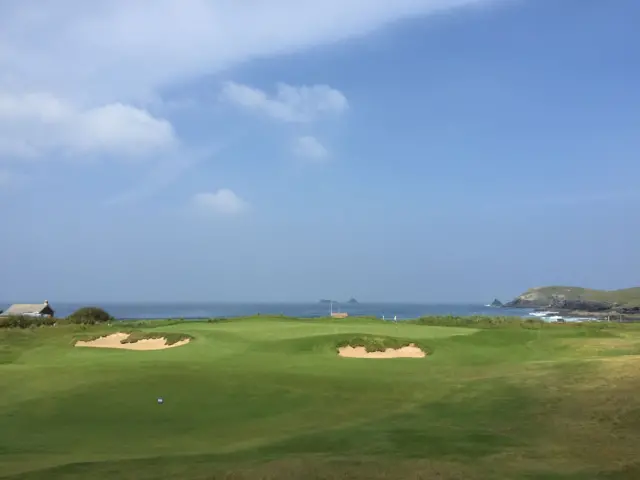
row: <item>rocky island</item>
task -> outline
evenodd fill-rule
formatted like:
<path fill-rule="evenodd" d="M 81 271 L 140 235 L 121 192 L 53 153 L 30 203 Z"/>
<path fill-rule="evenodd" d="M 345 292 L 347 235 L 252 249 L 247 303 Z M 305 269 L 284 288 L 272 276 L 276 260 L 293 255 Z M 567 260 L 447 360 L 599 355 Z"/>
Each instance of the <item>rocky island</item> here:
<path fill-rule="evenodd" d="M 504 307 L 513 308 L 531 308 L 557 311 L 564 315 L 592 317 L 629 316 L 640 318 L 640 287 L 615 290 L 597 290 L 578 287 L 551 286 L 533 288 L 528 290 L 511 301 L 504 304 Z"/>
<path fill-rule="evenodd" d="M 504 306 L 502 302 L 496 298 L 488 305 L 491 307 L 502 307 Z"/>
<path fill-rule="evenodd" d="M 326 299 L 323 299 L 319 300 L 319 303 L 324 304 L 336 303 L 337 304 L 341 303 L 341 302 L 334 300 Z M 356 299 L 352 297 L 345 303 L 350 304 L 359 304 L 359 303 Z"/>

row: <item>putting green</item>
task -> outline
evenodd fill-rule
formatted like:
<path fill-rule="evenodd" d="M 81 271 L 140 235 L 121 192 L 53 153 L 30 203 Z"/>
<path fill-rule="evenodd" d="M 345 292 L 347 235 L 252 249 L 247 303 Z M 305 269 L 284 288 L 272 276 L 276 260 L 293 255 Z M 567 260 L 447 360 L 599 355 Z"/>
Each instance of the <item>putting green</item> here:
<path fill-rule="evenodd" d="M 194 339 L 186 345 L 165 350 L 137 351 L 74 347 L 76 338 L 119 332 L 124 326 L 100 327 L 62 326 L 0 331 L 0 479 L 203 478 L 567 478 L 640 478 L 640 408 L 633 400 L 639 386 L 640 328 L 625 325 L 581 326 L 550 325 L 540 329 L 507 326 L 499 328 L 440 327 L 406 323 L 392 324 L 367 319 L 301 320 L 262 317 L 221 322 L 144 323 L 142 331 L 189 335 Z M 431 354 L 421 359 L 344 359 L 335 353 L 338 343 L 364 337 L 407 340 L 426 347 Z"/>

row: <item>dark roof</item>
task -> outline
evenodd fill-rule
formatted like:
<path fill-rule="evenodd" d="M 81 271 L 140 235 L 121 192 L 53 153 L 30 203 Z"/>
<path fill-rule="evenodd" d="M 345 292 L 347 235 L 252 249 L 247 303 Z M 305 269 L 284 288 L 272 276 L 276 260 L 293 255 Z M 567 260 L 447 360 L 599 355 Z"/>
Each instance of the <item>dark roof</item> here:
<path fill-rule="evenodd" d="M 47 302 L 39 304 L 13 304 L 5 311 L 0 314 L 4 316 L 13 315 L 19 315 L 36 314 L 41 313 L 48 310 L 53 311 L 50 306 Z"/>

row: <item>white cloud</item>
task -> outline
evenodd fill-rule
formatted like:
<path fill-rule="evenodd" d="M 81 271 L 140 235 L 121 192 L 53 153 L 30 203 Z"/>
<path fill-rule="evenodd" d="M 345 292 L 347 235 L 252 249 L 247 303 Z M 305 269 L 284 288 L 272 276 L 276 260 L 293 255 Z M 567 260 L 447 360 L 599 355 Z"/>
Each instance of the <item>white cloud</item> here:
<path fill-rule="evenodd" d="M 363 36 L 398 20 L 469 6 L 490 4 L 497 0 L 94 0 L 60 0 L 53 2 L 38 0 L 0 1 L 0 116 L 0 157 L 37 156 L 51 153 L 78 154 L 106 154 L 129 157 L 165 149 L 177 141 L 171 124 L 141 107 L 159 98 L 164 102 L 163 92 L 181 83 L 220 72 L 253 59 L 271 57 Z M 247 107 L 257 108 L 284 121 L 309 121 L 322 115 L 340 113 L 348 106 L 343 94 L 327 86 L 295 87 L 280 85 L 274 96 L 248 87 L 230 84 L 232 97 Z"/>
<path fill-rule="evenodd" d="M 71 155 L 83 155 L 95 153 L 105 153 L 123 156 L 138 156 L 170 147 L 176 143 L 173 127 L 168 121 L 154 117 L 147 111 L 118 103 L 83 109 L 50 94 L 45 93 L 29 94 L 10 94 L 0 92 L 0 156 L 34 157 L 52 152 L 58 152 Z"/>
<path fill-rule="evenodd" d="M 297 87 L 282 83 L 278 84 L 276 93 L 272 96 L 259 89 L 236 83 L 227 82 L 222 91 L 222 96 L 225 100 L 247 109 L 260 112 L 279 120 L 290 122 L 310 122 L 324 115 L 337 115 L 343 113 L 348 107 L 348 102 L 343 93 L 326 85 L 301 86 Z"/>
<path fill-rule="evenodd" d="M 297 156 L 306 159 L 318 162 L 327 159 L 329 155 L 329 152 L 323 144 L 313 136 L 303 136 L 295 139 L 293 146 L 293 153 Z"/>
<path fill-rule="evenodd" d="M 226 216 L 234 216 L 242 213 L 248 210 L 249 206 L 247 202 L 235 194 L 232 190 L 226 189 L 221 189 L 213 193 L 200 193 L 193 196 L 192 200 L 194 205 L 203 212 Z"/>
<path fill-rule="evenodd" d="M 219 144 L 211 144 L 204 148 L 191 148 L 184 146 L 177 150 L 173 151 L 168 155 L 159 157 L 155 163 L 153 168 L 132 187 L 116 194 L 107 199 L 104 203 L 107 206 L 121 205 L 140 200 L 155 194 L 160 190 L 166 188 L 189 170 L 206 161 L 210 161 L 227 149 L 246 141 L 246 132 Z"/>
<path fill-rule="evenodd" d="M 100 105 L 138 100 L 155 95 L 164 87 L 202 75 L 213 74 L 251 59 L 299 51 L 312 46 L 327 44 L 364 35 L 400 19 L 430 14 L 464 6 L 488 4 L 494 0 L 244 0 L 59 0 L 55 2 L 36 0 L 0 1 L 0 88 L 11 89 L 19 88 L 27 92 L 46 92 L 84 104 Z"/>

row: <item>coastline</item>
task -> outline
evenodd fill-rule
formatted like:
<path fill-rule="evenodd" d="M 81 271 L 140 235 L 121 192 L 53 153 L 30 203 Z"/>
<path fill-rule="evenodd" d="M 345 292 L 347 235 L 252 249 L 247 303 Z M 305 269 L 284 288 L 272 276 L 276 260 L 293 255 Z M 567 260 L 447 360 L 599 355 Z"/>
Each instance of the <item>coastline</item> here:
<path fill-rule="evenodd" d="M 615 310 L 600 311 L 578 310 L 558 308 L 547 305 L 548 306 L 529 307 L 518 307 L 512 306 L 511 309 L 519 308 L 530 311 L 529 315 L 536 318 L 544 318 L 544 316 L 530 315 L 533 313 L 552 312 L 555 314 L 551 317 L 561 317 L 568 321 L 586 320 L 597 321 L 606 321 L 627 323 L 640 322 L 640 314 L 632 314 L 622 313 Z"/>
<path fill-rule="evenodd" d="M 171 302 L 146 303 L 116 302 L 65 303 L 51 300 L 57 316 L 64 318 L 83 306 L 96 306 L 102 308 L 115 318 L 121 320 L 174 319 L 196 320 L 214 318 L 231 318 L 263 315 L 268 316 L 284 316 L 300 318 L 315 318 L 330 317 L 330 306 L 318 302 L 298 303 L 253 303 L 211 302 L 207 303 Z M 411 320 L 426 316 L 453 316 L 457 317 L 480 316 L 493 316 L 500 317 L 509 316 L 526 318 L 532 309 L 516 309 L 487 307 L 481 304 L 442 304 L 386 302 L 353 304 L 343 303 L 333 305 L 334 311 L 338 306 L 340 312 L 345 312 L 351 317 L 373 317 L 383 319 Z"/>

